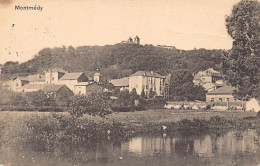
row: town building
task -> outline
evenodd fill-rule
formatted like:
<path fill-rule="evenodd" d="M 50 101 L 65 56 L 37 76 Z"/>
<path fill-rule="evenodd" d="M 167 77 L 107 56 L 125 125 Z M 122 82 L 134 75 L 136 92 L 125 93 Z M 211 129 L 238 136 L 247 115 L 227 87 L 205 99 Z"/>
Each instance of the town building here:
<path fill-rule="evenodd" d="M 217 71 L 212 68 L 209 68 L 209 69 L 202 71 L 201 71 L 194 75 L 194 77 L 193 81 L 194 85 L 202 86 L 204 89 L 208 91 L 208 92 L 219 88 L 225 85 L 225 83 L 223 78 L 220 72 Z"/>
<path fill-rule="evenodd" d="M 56 84 L 61 85 L 66 85 L 69 89 L 75 93 L 75 88 L 74 90 L 75 85 L 79 84 L 80 83 L 85 82 L 85 83 L 89 81 L 86 75 L 82 72 L 75 72 L 73 73 L 66 73 L 60 78 L 58 80 Z"/>
<path fill-rule="evenodd" d="M 129 76 L 129 89 L 130 93 L 134 88 L 139 96 L 140 95 L 142 94 L 142 91 L 146 97 L 148 97 L 150 92 L 154 92 L 156 96 L 165 96 L 165 81 L 166 77 L 159 74 L 155 72 L 151 71 L 137 71 L 137 72 Z"/>
<path fill-rule="evenodd" d="M 34 75 L 29 75 L 26 77 L 30 84 L 45 84 L 45 75 L 43 74 L 36 74 Z"/>
<path fill-rule="evenodd" d="M 99 84 L 95 82 L 91 81 L 89 82 L 83 82 L 79 83 L 76 85 L 75 86 L 75 90 L 74 94 L 77 95 L 85 95 L 87 96 L 93 92 L 100 92 L 104 91 L 104 88 Z"/>
<path fill-rule="evenodd" d="M 218 83 L 218 84 L 224 81 L 223 80 L 223 79 L 220 72 L 217 71 L 212 68 L 210 68 L 204 71 L 201 71 L 194 75 L 193 83 L 196 85 L 201 85 L 201 86 L 206 83 Z"/>
<path fill-rule="evenodd" d="M 60 78 L 66 73 L 68 72 L 60 68 L 52 68 L 45 72 L 45 83 L 48 84 L 57 84 Z"/>
<path fill-rule="evenodd" d="M 209 92 L 206 95 L 206 102 L 220 102 L 218 103 L 224 102 L 228 102 L 226 103 L 233 102 L 237 102 L 240 100 L 235 99 L 233 95 L 233 91 L 236 89 L 234 87 L 227 85 L 226 85 L 222 87 Z"/>
<path fill-rule="evenodd" d="M 36 75 L 31 75 L 24 77 L 22 77 L 18 76 L 13 78 L 9 84 L 11 90 L 14 91 L 20 92 L 23 91 L 24 86 L 28 84 L 45 84 L 45 76 L 41 74 L 34 74 Z M 27 86 L 28 88 L 31 87 L 38 87 L 36 86 Z"/>
<path fill-rule="evenodd" d="M 97 83 L 101 83 L 101 74 L 98 68 L 96 72 L 94 75 L 94 81 Z"/>
<path fill-rule="evenodd" d="M 15 92 L 19 90 L 19 88 L 20 88 L 25 85 L 30 83 L 29 82 L 27 79 L 27 77 L 23 77 L 17 76 L 18 77 L 14 77 L 10 83 L 10 87 L 12 91 L 16 91 Z"/>
<path fill-rule="evenodd" d="M 116 79 L 112 79 L 109 81 L 112 85 L 113 84 L 114 87 L 119 89 L 120 91 L 125 90 L 129 90 L 129 77 L 122 77 L 124 78 Z"/>
<path fill-rule="evenodd" d="M 48 84 L 50 85 L 45 85 L 44 89 L 43 87 L 42 90 L 43 92 L 52 94 L 56 97 L 62 97 L 69 96 L 73 96 L 73 92 L 65 85 L 58 85 Z"/>

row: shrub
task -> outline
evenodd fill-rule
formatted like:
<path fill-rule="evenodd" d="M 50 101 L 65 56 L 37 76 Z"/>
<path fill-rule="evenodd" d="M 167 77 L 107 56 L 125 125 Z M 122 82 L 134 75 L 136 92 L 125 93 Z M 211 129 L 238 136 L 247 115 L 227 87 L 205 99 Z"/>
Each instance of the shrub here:
<path fill-rule="evenodd" d="M 130 112 L 134 110 L 130 107 L 124 106 L 126 107 L 121 106 L 123 107 L 116 107 L 110 108 L 113 110 L 111 111 L 120 112 Z"/>
<path fill-rule="evenodd" d="M 95 116 L 96 115 L 103 117 L 108 114 L 112 112 L 107 109 L 110 107 L 111 103 L 110 98 L 108 93 L 102 92 L 96 92 L 92 91 L 90 95 L 86 96 L 73 96 L 71 99 L 70 103 L 70 107 L 68 111 L 70 114 L 72 116 L 76 118 L 82 117 L 84 115 L 82 114 L 87 114 Z"/>
<path fill-rule="evenodd" d="M 135 110 L 140 111 L 145 110 L 144 106 L 140 104 L 141 105 L 135 106 Z"/>
<path fill-rule="evenodd" d="M 211 105 L 208 104 L 205 109 L 206 110 L 210 110 L 211 109 Z"/>

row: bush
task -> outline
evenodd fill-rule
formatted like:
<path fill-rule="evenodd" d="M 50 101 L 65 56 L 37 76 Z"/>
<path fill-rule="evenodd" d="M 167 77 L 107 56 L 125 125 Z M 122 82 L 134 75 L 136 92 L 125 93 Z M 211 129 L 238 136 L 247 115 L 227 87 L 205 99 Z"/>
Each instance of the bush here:
<path fill-rule="evenodd" d="M 110 108 L 113 110 L 111 111 L 120 112 L 129 112 L 133 111 L 133 108 L 125 106 L 126 107 L 121 106 L 123 107 L 116 107 Z"/>
<path fill-rule="evenodd" d="M 206 110 L 210 110 L 211 109 L 211 105 L 207 105 L 205 109 Z"/>
<path fill-rule="evenodd" d="M 137 105 L 139 106 L 135 106 L 135 110 L 140 111 L 146 110 L 145 109 L 143 105 Z"/>

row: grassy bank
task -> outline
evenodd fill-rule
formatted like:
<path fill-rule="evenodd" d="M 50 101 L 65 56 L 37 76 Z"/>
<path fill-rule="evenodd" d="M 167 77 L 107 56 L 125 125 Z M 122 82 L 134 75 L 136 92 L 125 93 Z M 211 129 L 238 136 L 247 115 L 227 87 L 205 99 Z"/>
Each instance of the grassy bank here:
<path fill-rule="evenodd" d="M 255 118 L 257 113 L 233 112 L 210 112 L 163 110 L 147 110 L 149 111 L 129 112 L 123 112 L 109 115 L 104 118 L 85 115 L 79 119 L 75 119 L 65 112 L 60 113 L 38 112 L 10 112 L 6 111 L 0 112 L 0 127 L 1 143 L 17 143 L 22 142 L 30 144 L 34 143 L 39 145 L 43 148 L 51 149 L 61 143 L 81 143 L 94 145 L 104 140 L 115 142 L 126 140 L 139 133 L 170 132 L 177 130 L 188 130 L 193 131 L 197 130 L 218 129 L 233 129 L 246 130 L 244 129 L 259 127 L 255 125 L 259 123 L 259 118 Z"/>
<path fill-rule="evenodd" d="M 169 123 L 176 122 L 180 121 L 184 119 L 190 120 L 197 119 L 208 120 L 212 117 L 214 116 L 225 117 L 225 119 L 230 120 L 235 120 L 248 117 L 256 117 L 257 113 L 253 112 L 235 111 L 212 111 L 190 110 L 178 110 L 158 109 L 152 109 L 154 110 L 150 110 L 131 112 L 126 112 L 114 113 L 106 116 L 108 120 L 113 120 L 120 121 L 125 123 L 140 124 L 156 124 Z"/>

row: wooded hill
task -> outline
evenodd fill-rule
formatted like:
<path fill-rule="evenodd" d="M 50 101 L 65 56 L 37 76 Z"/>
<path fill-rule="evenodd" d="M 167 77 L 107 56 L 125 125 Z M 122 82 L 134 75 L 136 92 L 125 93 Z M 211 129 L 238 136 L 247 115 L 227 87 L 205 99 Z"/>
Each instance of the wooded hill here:
<path fill-rule="evenodd" d="M 19 64 L 16 62 L 6 62 L 3 66 L 2 73 L 7 74 L 12 74 L 25 75 L 35 73 L 39 73 L 53 67 L 60 67 L 71 72 L 75 71 L 94 72 L 98 67 L 101 71 L 103 76 L 114 78 L 118 78 L 126 76 L 140 70 L 155 71 L 163 75 L 166 75 L 175 70 L 180 69 L 188 69 L 192 72 L 196 72 L 212 67 L 218 69 L 221 59 L 222 50 L 208 50 L 204 49 L 184 50 L 162 48 L 151 45 L 125 44 L 120 44 L 101 46 L 81 46 L 74 49 L 71 45 L 67 48 L 64 46 L 60 48 L 45 48 L 39 51 L 39 53 L 32 59 L 26 62 Z"/>

